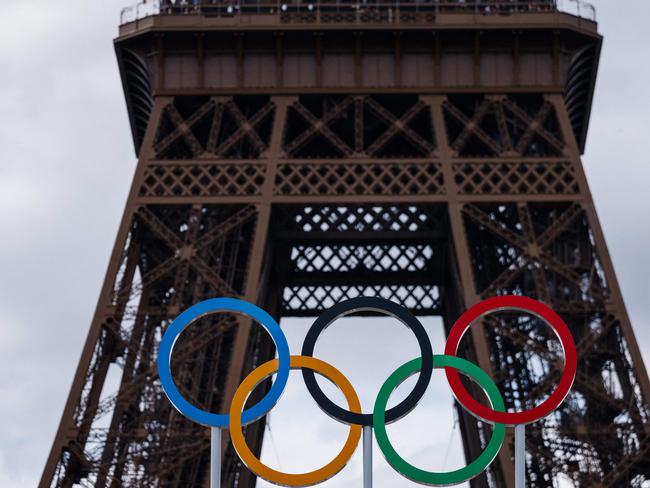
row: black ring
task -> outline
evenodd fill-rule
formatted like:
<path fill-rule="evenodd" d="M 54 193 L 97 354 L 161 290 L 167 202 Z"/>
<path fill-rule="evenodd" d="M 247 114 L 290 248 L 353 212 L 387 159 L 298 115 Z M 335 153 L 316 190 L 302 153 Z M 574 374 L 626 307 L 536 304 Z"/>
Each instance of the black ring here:
<path fill-rule="evenodd" d="M 422 361 L 422 368 L 415 386 L 409 395 L 400 403 L 386 412 L 386 423 L 394 422 L 415 408 L 427 389 L 433 370 L 433 355 L 431 343 L 425 329 L 419 320 L 407 309 L 391 301 L 376 297 L 358 297 L 338 303 L 320 315 L 315 321 L 306 335 L 301 355 L 313 357 L 316 342 L 321 332 L 339 318 L 357 311 L 372 311 L 384 313 L 397 319 L 413 331 L 420 347 Z M 368 426 L 373 426 L 373 414 L 354 413 L 340 407 L 330 400 L 319 387 L 314 372 L 306 368 L 302 368 L 302 374 L 308 390 L 321 409 L 330 416 L 344 423 Z"/>

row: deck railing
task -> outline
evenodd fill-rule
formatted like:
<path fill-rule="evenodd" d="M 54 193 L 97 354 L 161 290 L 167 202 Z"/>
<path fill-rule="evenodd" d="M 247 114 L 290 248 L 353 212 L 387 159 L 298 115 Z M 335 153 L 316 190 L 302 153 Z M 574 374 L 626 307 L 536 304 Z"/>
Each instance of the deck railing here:
<path fill-rule="evenodd" d="M 230 17 L 255 14 L 276 15 L 287 21 L 295 20 L 308 22 L 311 18 L 315 20 L 321 16 L 330 17 L 334 14 L 340 15 L 344 22 L 349 18 L 359 22 L 379 20 L 395 23 L 416 13 L 429 14 L 425 18 L 442 13 L 472 13 L 485 16 L 494 15 L 506 15 L 518 13 L 540 13 L 554 11 L 566 12 L 596 22 L 596 10 L 593 5 L 582 0 L 538 0 L 534 1 L 514 0 L 424 0 L 405 2 L 395 0 L 391 2 L 363 0 L 350 1 L 332 0 L 311 1 L 307 0 L 297 1 L 279 0 L 275 2 L 251 0 L 144 0 L 139 3 L 122 9 L 120 19 L 121 25 L 155 15 L 202 15 L 220 17 Z"/>

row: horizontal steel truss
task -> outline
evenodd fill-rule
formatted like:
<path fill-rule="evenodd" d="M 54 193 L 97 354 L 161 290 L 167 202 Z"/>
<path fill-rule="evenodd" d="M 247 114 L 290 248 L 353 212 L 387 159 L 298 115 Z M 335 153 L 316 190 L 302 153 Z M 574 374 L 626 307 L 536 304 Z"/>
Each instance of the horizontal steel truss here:
<path fill-rule="evenodd" d="M 316 116 L 306 105 L 310 97 L 292 100 L 288 114 L 287 134 L 278 159 L 241 158 L 233 148 L 238 144 L 259 155 L 269 144 L 258 133 L 260 124 L 274 109 L 270 99 L 245 119 L 231 100 L 215 98 L 204 101 L 183 121 L 172 103 L 165 107 L 165 125 L 171 125 L 154 145 L 156 155 L 146 166 L 136 197 L 137 204 L 188 203 L 259 203 L 263 201 L 282 203 L 303 203 L 356 201 L 371 202 L 447 202 L 452 194 L 460 201 L 498 201 L 521 198 L 525 194 L 530 200 L 562 201 L 581 198 L 579 179 L 566 146 L 557 133 L 555 118 L 550 102 L 544 102 L 531 113 L 525 111 L 507 97 L 484 98 L 475 112 L 470 114 L 446 100 L 441 107 L 446 119 L 442 132 L 454 131 L 454 139 L 449 141 L 452 158 L 442 158 L 434 140 L 436 130 L 421 131 L 423 121 L 431 121 L 431 97 L 400 97 L 410 104 L 405 112 L 397 116 L 381 104 L 377 97 L 351 97 L 332 97 Z M 233 111 L 229 130 L 223 130 L 224 113 Z M 373 132 L 364 130 L 370 123 L 379 128 Z M 267 195 L 262 189 L 271 186 Z"/>
<path fill-rule="evenodd" d="M 549 487 L 558 473 L 565 473 L 581 486 L 640 486 L 647 478 L 650 456 L 647 450 L 650 388 L 595 213 L 562 99 L 554 94 L 533 99 L 483 95 L 470 97 L 405 97 L 399 104 L 389 97 L 302 97 L 157 99 L 140 156 L 140 162 L 93 323 L 40 486 L 207 486 L 208 432 L 178 416 L 165 399 L 157 382 L 156 352 L 162 332 L 177 313 L 198 300 L 215 295 L 240 296 L 263 305 L 280 315 L 312 315 L 344 296 L 372 291 L 405 303 L 417 313 L 443 315 L 447 328 L 466 307 L 496 293 L 522 293 L 544 300 L 564 316 L 576 337 L 580 360 L 574 391 L 559 412 L 529 429 L 527 469 L 531 487 Z M 181 390 L 205 408 L 223 409 L 243 374 L 274 353 L 270 345 L 248 321 L 226 315 L 203 323 L 179 342 L 174 366 Z M 464 353 L 496 378 L 509 405 L 525 407 L 551 390 L 562 367 L 557 348 L 537 321 L 498 315 L 476 325 Z M 505 449 L 487 475 L 475 479 L 474 486 L 513 486 L 511 450 Z M 474 457 L 485 443 L 486 428 L 459 411 L 467 456 Z M 255 480 L 226 452 L 225 486 L 250 486 Z M 260 449 L 263 422 L 247 429 L 251 446 Z M 101 393 L 115 367 L 120 375 L 120 386 L 111 394 Z M 390 295 L 392 286 L 412 288 Z M 531 392 L 530 400 L 522 398 L 520 391 Z"/>

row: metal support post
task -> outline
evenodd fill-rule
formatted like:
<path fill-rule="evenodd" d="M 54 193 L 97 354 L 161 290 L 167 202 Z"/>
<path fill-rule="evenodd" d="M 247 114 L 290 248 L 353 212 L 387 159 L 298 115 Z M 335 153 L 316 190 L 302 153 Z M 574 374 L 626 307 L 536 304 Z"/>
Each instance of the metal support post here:
<path fill-rule="evenodd" d="M 221 488 L 221 451 L 222 433 L 221 428 L 215 427 L 211 427 L 211 458 L 210 481 L 210 488 Z"/>
<path fill-rule="evenodd" d="M 525 488 L 525 424 L 520 424 L 515 426 L 515 488 Z"/>
<path fill-rule="evenodd" d="M 363 488 L 372 488 L 372 426 L 363 426 Z"/>

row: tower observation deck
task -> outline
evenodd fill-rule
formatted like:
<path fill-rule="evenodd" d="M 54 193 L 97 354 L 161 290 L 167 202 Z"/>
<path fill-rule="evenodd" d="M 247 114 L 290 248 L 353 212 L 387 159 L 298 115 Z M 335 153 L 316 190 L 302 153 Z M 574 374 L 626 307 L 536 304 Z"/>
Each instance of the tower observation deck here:
<path fill-rule="evenodd" d="M 553 1 L 438 1 L 424 2 L 148 2 L 124 10 L 115 44 L 138 163 L 100 298 L 40 487 L 208 487 L 210 431 L 186 420 L 172 408 L 161 389 L 155 364 L 161 335 L 176 315 L 197 301 L 216 296 L 236 296 L 261 305 L 277 317 L 314 317 L 341 299 L 374 294 L 401 303 L 417 315 L 441 315 L 447 331 L 464 309 L 489 296 L 518 293 L 543 301 L 560 314 L 572 330 L 578 349 L 578 372 L 572 392 L 558 411 L 527 429 L 527 479 L 530 487 L 645 487 L 650 480 L 650 383 L 623 301 L 581 163 L 586 140 L 601 43 L 593 8 L 583 2 L 565 2 L 571 13 Z M 536 317 L 499 313 L 474 325 L 462 345 L 462 355 L 480 365 L 498 384 L 509 409 L 530 408 L 551 393 L 563 366 L 561 349 L 548 328 Z M 206 316 L 180 338 L 171 364 L 180 390 L 205 410 L 223 411 L 243 376 L 274 354 L 273 345 L 260 328 L 236 315 Z M 488 471 L 472 481 L 473 488 L 514 487 L 511 436 Z M 458 408 L 466 459 L 474 459 L 482 449 L 490 428 Z M 251 487 L 256 483 L 225 441 L 223 482 L 226 487 Z M 260 452 L 264 420 L 247 428 L 248 444 Z"/>

